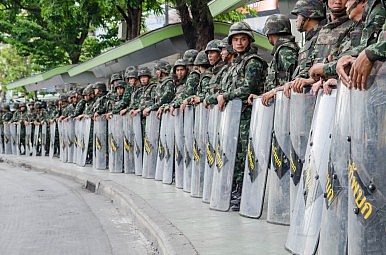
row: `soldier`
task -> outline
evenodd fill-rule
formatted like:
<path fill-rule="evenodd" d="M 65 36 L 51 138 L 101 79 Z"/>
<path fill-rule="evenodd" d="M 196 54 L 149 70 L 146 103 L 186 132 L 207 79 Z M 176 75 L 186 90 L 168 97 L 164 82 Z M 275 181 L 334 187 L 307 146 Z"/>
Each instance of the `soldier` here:
<path fill-rule="evenodd" d="M 183 60 L 184 59 L 187 65 L 188 70 L 191 71 L 193 70 L 194 66 L 194 61 L 198 53 L 198 51 L 194 49 L 190 49 L 186 51 L 185 52 L 183 56 Z"/>
<path fill-rule="evenodd" d="M 211 66 L 207 55 L 204 51 L 200 51 L 202 52 L 199 52 L 194 62 L 194 65 L 198 67 L 198 71 L 200 74 L 200 79 L 198 87 L 197 87 L 195 95 L 191 96 L 183 101 L 183 103 L 180 107 L 182 111 L 188 104 L 196 105 L 202 102 L 205 98 L 207 93 L 209 93 L 209 82 L 212 76 L 212 73 L 210 69 Z"/>
<path fill-rule="evenodd" d="M 94 119 L 98 118 L 99 116 L 107 113 L 108 111 L 109 99 L 107 95 L 106 83 L 98 82 L 97 83 L 93 85 L 94 92 L 96 99 L 96 100 L 93 107 L 94 116 L 93 114 Z"/>
<path fill-rule="evenodd" d="M 19 145 L 20 154 L 23 155 L 25 154 L 25 126 L 24 122 L 26 121 L 27 117 L 27 110 L 26 103 L 22 103 L 19 105 L 19 109 L 16 115 L 15 113 L 10 121 L 13 122 L 20 126 L 20 147 Z M 22 151 L 22 147 L 24 148 Z"/>
<path fill-rule="evenodd" d="M 83 93 L 84 89 L 83 88 L 79 88 L 77 89 L 76 90 L 76 95 L 75 100 L 72 101 L 73 105 L 74 105 L 74 109 L 67 118 L 67 119 L 72 118 L 76 118 L 74 117 L 78 116 L 84 112 L 86 105 L 86 101 L 84 98 Z"/>
<path fill-rule="evenodd" d="M 156 83 L 151 83 L 151 77 L 152 77 L 150 69 L 147 67 L 143 67 L 138 70 L 139 85 L 139 89 L 135 90 L 132 96 L 130 104 L 128 108 L 129 113 L 131 116 L 135 116 L 146 108 L 145 105 L 146 101 L 151 100 L 151 95 L 156 93 L 155 92 Z"/>
<path fill-rule="evenodd" d="M 42 108 L 42 103 L 39 101 L 37 101 L 34 106 L 36 113 L 35 118 L 33 119 L 29 119 L 29 121 L 34 123 L 35 126 L 41 126 L 47 119 L 47 117 L 45 109 Z M 41 141 L 39 144 L 39 141 L 36 149 L 37 153 L 36 155 L 41 155 Z"/>
<path fill-rule="evenodd" d="M 125 73 L 125 77 L 126 81 L 128 84 L 125 89 L 125 91 L 123 95 L 123 97 L 119 105 L 116 109 L 117 112 L 113 112 L 114 114 L 120 112 L 118 113 L 122 116 L 125 115 L 127 111 L 127 107 L 128 107 L 131 101 L 132 95 L 135 90 L 138 89 L 139 84 L 138 79 L 138 72 L 136 67 L 134 66 L 130 66 L 126 68 Z"/>
<path fill-rule="evenodd" d="M 169 76 L 171 69 L 170 65 L 167 61 L 160 60 L 154 68 L 156 73 L 157 79 L 157 86 L 155 87 L 154 94 L 145 96 L 146 103 L 146 107 L 142 112 L 145 117 L 149 115 L 151 111 L 155 111 L 159 109 L 163 105 L 169 103 L 173 99 L 175 91 L 173 80 Z"/>
<path fill-rule="evenodd" d="M 10 106 L 8 104 L 4 104 L 2 108 L 3 113 L 2 118 L 2 122 L 5 124 L 7 124 L 12 120 L 13 114 L 10 110 Z"/>
<path fill-rule="evenodd" d="M 173 71 L 175 88 L 175 92 L 174 97 L 170 103 L 164 105 L 158 109 L 157 113 L 157 117 L 160 118 L 164 110 L 169 112 L 169 109 L 173 115 L 173 113 L 175 108 L 179 108 L 185 98 L 187 98 L 191 93 L 192 92 L 188 91 L 189 87 L 194 85 L 190 84 L 187 84 L 187 72 L 188 72 L 185 60 L 181 59 L 177 59 L 172 69 Z M 198 74 L 197 75 L 191 75 L 190 77 L 195 77 L 192 79 L 196 80 L 196 76 L 198 75 L 199 79 L 199 75 L 194 69 L 190 74 L 197 73 Z"/>
<path fill-rule="evenodd" d="M 115 91 L 117 96 L 115 102 L 110 102 L 109 107 L 109 111 L 106 115 L 106 118 L 109 119 L 111 118 L 113 114 L 118 114 L 121 110 L 121 104 L 124 96 L 125 90 L 128 86 L 126 82 L 124 81 L 118 81 L 115 86 Z"/>
<path fill-rule="evenodd" d="M 271 54 L 273 57 L 268 69 L 268 75 L 264 87 L 264 92 L 262 99 L 262 103 L 267 107 L 270 99 L 275 96 L 277 91 L 283 89 L 284 84 L 290 80 L 297 65 L 298 54 L 299 48 L 295 41 L 295 39 L 292 35 L 291 30 L 291 24 L 289 19 L 287 16 L 280 14 L 274 14 L 267 19 L 263 31 L 268 38 L 270 44 L 274 46 Z M 255 94 L 251 94 L 248 99 L 248 101 L 252 106 Z"/>
<path fill-rule="evenodd" d="M 113 97 L 115 96 L 114 89 L 114 88 L 116 84 L 116 82 L 123 80 L 123 78 L 121 74 L 119 73 L 115 73 L 111 75 L 110 82 L 110 89 L 108 95 L 108 97 Z"/>
<path fill-rule="evenodd" d="M 251 113 L 251 107 L 247 103 L 248 96 L 252 93 L 260 94 L 263 90 L 267 72 L 267 63 L 260 57 L 256 54 L 256 50 L 252 46 L 254 39 L 250 26 L 244 22 L 237 22 L 231 26 L 228 37 L 228 44 L 231 44 L 237 55 L 233 60 L 232 66 L 229 69 L 227 75 L 221 80 L 221 90 L 217 98 L 219 110 L 223 111 L 226 103 L 236 98 L 243 100 L 243 109 L 240 120 L 240 127 L 233 184 L 233 198 L 231 210 L 239 210 L 243 175 L 245 160 L 245 153 L 247 150 L 247 144 Z"/>
<path fill-rule="evenodd" d="M 355 21 L 355 30 L 350 34 L 350 39 L 341 45 L 339 55 L 333 57 L 328 63 L 324 63 L 315 64 L 310 70 L 310 75 L 317 78 L 322 77 L 335 78 L 322 83 L 321 84 L 316 84 L 314 91 L 323 85 L 326 93 L 328 93 L 332 90 L 329 88 L 329 84 L 336 85 L 338 76 L 336 72 L 337 59 L 342 57 L 343 59 L 352 59 L 352 56 L 357 56 L 361 50 L 370 45 L 376 43 L 385 19 L 386 13 L 380 1 L 372 1 L 369 3 L 363 0 L 349 0 L 346 4 L 347 11 L 349 18 Z"/>
<path fill-rule="evenodd" d="M 59 122 L 64 121 L 68 121 L 71 115 L 75 110 L 76 102 L 76 92 L 74 91 L 69 91 L 67 94 L 67 102 L 66 106 L 62 109 L 61 115 L 58 119 Z"/>

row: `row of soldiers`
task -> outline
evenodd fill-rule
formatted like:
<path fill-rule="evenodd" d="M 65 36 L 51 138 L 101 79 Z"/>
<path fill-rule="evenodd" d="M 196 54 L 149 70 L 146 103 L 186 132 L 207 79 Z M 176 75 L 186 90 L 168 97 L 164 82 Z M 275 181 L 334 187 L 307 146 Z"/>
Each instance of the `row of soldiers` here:
<path fill-rule="evenodd" d="M 258 55 L 251 26 L 244 22 L 237 22 L 231 26 L 228 36 L 222 40 L 211 40 L 204 51 L 187 50 L 182 58 L 177 60 L 173 67 L 166 61 L 160 60 L 155 63 L 154 76 L 148 67 L 137 68 L 133 66 L 126 68 L 124 75 L 117 73 L 112 75 L 109 89 L 105 83 L 98 82 L 60 96 L 57 103 L 48 103 L 46 110 L 40 102 L 29 105 L 28 112 L 24 103 L 12 116 L 5 106 L 2 122 L 21 122 L 25 124 L 58 121 L 66 121 L 71 118 L 77 120 L 85 118 L 110 118 L 114 114 L 129 114 L 133 116 L 140 114 L 144 120 L 154 110 L 160 119 L 164 112 L 184 111 L 186 105 L 196 105 L 202 103 L 207 109 L 216 104 L 222 112 L 229 101 L 239 97 L 243 103 L 233 185 L 233 209 L 238 211 L 247 148 L 253 97 L 261 94 L 263 104 L 268 105 L 280 89 L 290 98 L 290 91 L 301 92 L 308 86 L 315 95 L 320 87 L 328 94 L 337 83 L 338 76 L 342 77 L 344 83 L 350 87 L 365 88 L 365 82 L 373 62 L 377 60 L 385 61 L 385 32 L 385 8 L 379 0 L 328 0 L 327 4 L 318 0 L 299 0 L 292 11 L 297 17 L 296 26 L 299 31 L 305 33 L 305 43 L 300 49 L 291 32 L 291 23 L 287 16 L 279 14 L 272 15 L 267 20 L 263 31 L 273 46 L 272 60 L 269 64 Z M 89 162 L 93 159 L 90 151 Z"/>

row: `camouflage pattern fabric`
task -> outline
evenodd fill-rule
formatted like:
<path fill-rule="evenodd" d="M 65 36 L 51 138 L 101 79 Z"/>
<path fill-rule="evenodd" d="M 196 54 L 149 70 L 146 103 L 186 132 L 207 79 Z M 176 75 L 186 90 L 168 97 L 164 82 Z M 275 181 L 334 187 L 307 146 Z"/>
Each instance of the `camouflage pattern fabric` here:
<path fill-rule="evenodd" d="M 369 58 L 369 60 L 373 62 L 377 60 L 384 61 L 386 60 L 386 22 L 383 26 L 383 30 L 381 34 L 378 39 L 378 42 L 366 48 L 365 52 L 367 57 Z"/>
<path fill-rule="evenodd" d="M 125 88 L 125 91 L 122 98 L 120 100 L 119 104 L 114 107 L 113 110 L 113 114 L 117 114 L 118 113 L 122 110 L 128 107 L 130 104 L 132 97 L 133 91 L 134 93 L 135 88 L 134 88 L 128 84 L 127 85 Z"/>
<path fill-rule="evenodd" d="M 82 99 L 78 101 L 73 112 L 69 115 L 72 119 L 73 118 L 77 116 L 78 116 L 83 113 L 86 106 L 86 101 L 83 99 Z"/>
<path fill-rule="evenodd" d="M 101 115 L 107 113 L 109 109 L 109 98 L 106 93 L 103 96 L 103 94 L 98 97 L 97 97 L 93 107 L 93 112 L 98 114 Z"/>
<path fill-rule="evenodd" d="M 155 93 L 156 95 L 154 104 L 149 108 L 153 111 L 158 110 L 162 105 L 170 103 L 174 96 L 175 92 L 175 88 L 174 83 L 170 77 L 165 77 L 161 79 L 160 80 L 155 89 Z"/>
<path fill-rule="evenodd" d="M 221 92 L 221 81 L 226 74 L 231 64 L 231 63 L 226 64 L 222 62 L 216 66 L 212 68 L 213 74 L 212 78 L 210 80 L 208 85 L 209 87 L 209 91 L 206 95 L 205 101 L 209 104 L 217 104 L 217 97 L 219 93 L 220 90 Z"/>
<path fill-rule="evenodd" d="M 143 93 L 140 100 L 139 108 L 141 111 L 145 109 L 145 108 L 149 108 L 154 104 L 156 96 L 156 90 L 157 84 L 155 83 L 150 83 L 143 89 Z"/>

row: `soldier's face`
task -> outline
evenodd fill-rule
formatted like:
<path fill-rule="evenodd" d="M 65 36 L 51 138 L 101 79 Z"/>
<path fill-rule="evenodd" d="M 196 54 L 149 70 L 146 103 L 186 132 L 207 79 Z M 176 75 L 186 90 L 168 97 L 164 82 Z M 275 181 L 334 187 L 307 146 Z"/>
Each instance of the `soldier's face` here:
<path fill-rule="evenodd" d="M 183 66 L 177 66 L 176 69 L 176 75 L 178 79 L 181 79 L 185 77 L 187 72 L 186 68 Z"/>
<path fill-rule="evenodd" d="M 235 51 L 239 53 L 241 53 L 245 51 L 249 45 L 250 43 L 249 38 L 247 35 L 243 34 L 237 34 L 232 36 L 232 46 Z"/>
<path fill-rule="evenodd" d="M 155 72 L 156 76 L 159 78 L 160 78 L 162 73 L 160 69 L 156 69 Z"/>
<path fill-rule="evenodd" d="M 345 9 L 345 7 L 347 0 L 328 0 L 328 7 L 333 11 L 339 12 L 340 11 L 344 9 Z"/>
<path fill-rule="evenodd" d="M 134 86 L 136 82 L 136 78 L 130 78 L 129 77 L 128 82 L 130 86 Z"/>
<path fill-rule="evenodd" d="M 117 93 L 119 96 L 123 95 L 123 94 L 125 90 L 123 87 L 118 87 L 117 89 Z"/>
<path fill-rule="evenodd" d="M 359 3 L 356 7 L 349 12 L 349 18 L 352 20 L 359 21 L 362 17 L 362 16 L 364 9 L 365 3 L 363 2 L 364 3 Z M 355 0 L 348 0 L 345 5 L 347 10 L 349 10 L 351 6 L 355 3 Z"/>
<path fill-rule="evenodd" d="M 220 53 L 218 51 L 214 51 L 210 50 L 207 55 L 208 55 L 208 59 L 211 65 L 214 65 L 219 61 L 220 57 Z"/>
<path fill-rule="evenodd" d="M 146 76 L 140 76 L 140 80 L 141 84 L 146 85 L 149 83 L 150 79 L 150 77 Z"/>

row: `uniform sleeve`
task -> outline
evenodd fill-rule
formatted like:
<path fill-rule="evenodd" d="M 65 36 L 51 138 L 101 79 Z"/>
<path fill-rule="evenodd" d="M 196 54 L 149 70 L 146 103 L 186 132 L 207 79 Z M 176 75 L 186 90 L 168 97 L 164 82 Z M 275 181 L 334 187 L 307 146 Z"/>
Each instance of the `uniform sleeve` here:
<path fill-rule="evenodd" d="M 174 90 L 174 84 L 172 81 L 168 81 L 161 89 L 162 90 L 162 94 L 160 98 L 157 103 L 153 104 L 150 108 L 153 112 L 153 110 L 157 110 L 159 108 L 164 104 L 166 104 L 172 101 L 173 98 L 175 93 Z"/>
<path fill-rule="evenodd" d="M 197 72 L 193 72 L 188 75 L 186 83 L 186 90 L 185 92 L 186 96 L 184 99 L 189 96 L 193 95 L 196 93 L 197 87 L 200 81 L 200 76 Z"/>

